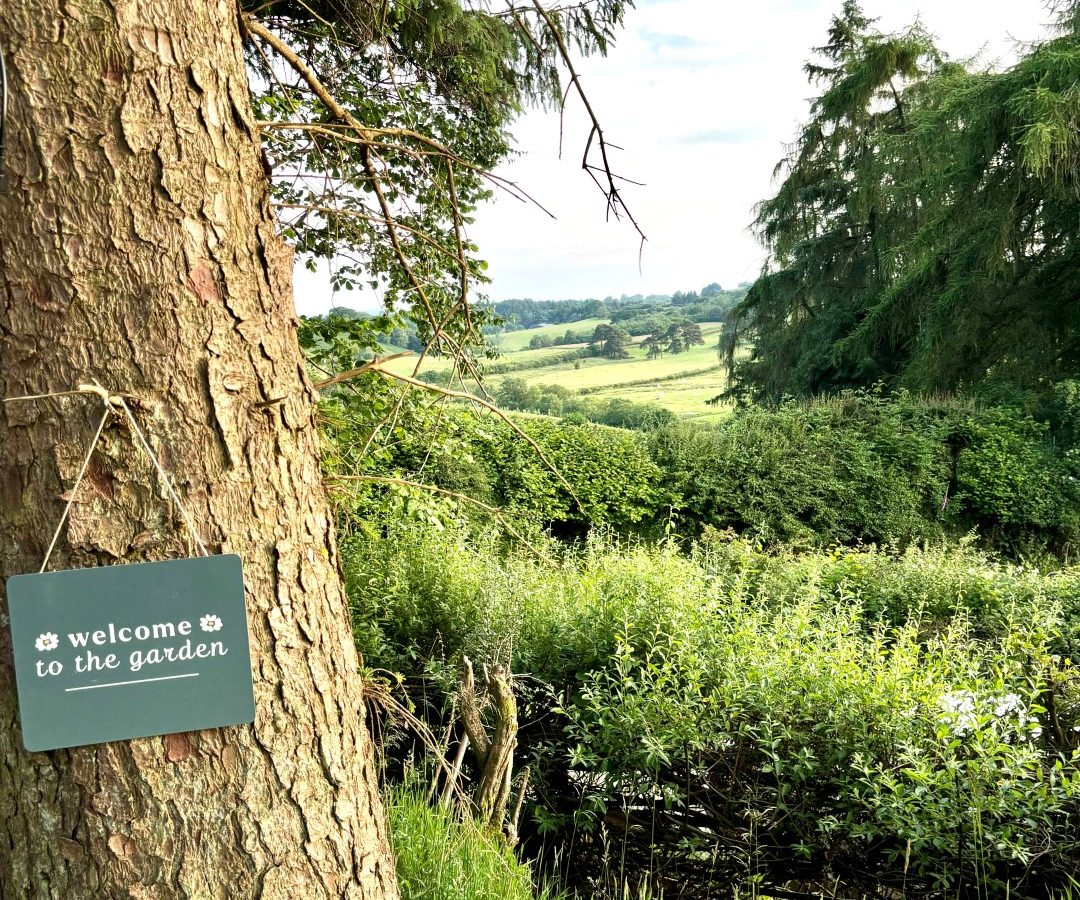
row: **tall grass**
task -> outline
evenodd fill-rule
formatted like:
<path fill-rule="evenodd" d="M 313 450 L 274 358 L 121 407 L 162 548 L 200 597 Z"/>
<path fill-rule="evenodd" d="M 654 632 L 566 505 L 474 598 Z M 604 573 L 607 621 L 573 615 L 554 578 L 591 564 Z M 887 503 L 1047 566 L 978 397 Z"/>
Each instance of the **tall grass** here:
<path fill-rule="evenodd" d="M 390 787 L 388 799 L 388 811 L 398 879 L 402 900 L 558 900 L 563 896 L 544 886 L 536 887 L 529 867 L 518 860 L 500 835 L 487 832 L 470 818 L 457 816 L 447 807 L 432 807 L 414 782 Z"/>

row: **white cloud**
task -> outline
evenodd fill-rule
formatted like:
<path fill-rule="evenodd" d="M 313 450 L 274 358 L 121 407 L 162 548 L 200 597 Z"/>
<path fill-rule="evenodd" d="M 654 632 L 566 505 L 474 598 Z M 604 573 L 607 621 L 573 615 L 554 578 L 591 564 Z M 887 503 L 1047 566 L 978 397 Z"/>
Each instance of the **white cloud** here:
<path fill-rule="evenodd" d="M 627 28 L 609 58 L 588 60 L 581 66 L 587 90 L 610 140 L 626 149 L 613 157 L 617 172 L 647 183 L 645 188 L 625 187 L 626 201 L 648 236 L 638 274 L 636 234 L 626 223 L 605 224 L 603 197 L 579 167 L 588 126 L 573 100 L 566 118 L 563 161 L 557 159 L 558 123 L 556 115 L 527 114 L 516 128 L 519 147 L 527 152 L 501 172 L 526 187 L 559 217 L 556 222 L 505 197 L 481 210 L 472 234 L 491 263 L 491 296 L 577 297 L 699 288 L 714 279 L 727 286 L 755 277 L 764 255 L 748 230 L 754 203 L 769 195 L 773 168 L 806 112 L 813 90 L 801 69 L 813 46 L 823 42 L 831 15 L 840 9 L 840 0 L 767 0 L 750 4 L 720 3 L 715 0 L 669 0 L 643 3 L 627 15 Z M 982 59 L 1007 61 L 1015 54 L 1016 42 L 1043 36 L 1048 15 L 1042 0 L 1013 0 L 981 3 L 940 0 L 931 6 L 908 0 L 866 0 L 864 7 L 884 31 L 904 28 L 918 17 L 955 59 L 983 52 Z M 582 258 L 596 260 L 593 267 L 581 265 Z"/>
<path fill-rule="evenodd" d="M 559 121 L 556 114 L 528 113 L 514 129 L 520 156 L 500 170 L 559 216 L 556 221 L 504 194 L 480 210 L 470 234 L 490 263 L 492 297 L 585 297 L 695 289 L 718 279 L 725 287 L 755 277 L 764 254 L 748 231 L 754 203 L 769 195 L 773 168 L 806 112 L 813 90 L 801 69 L 812 47 L 823 42 L 831 15 L 840 10 L 841 0 L 758 0 L 752 3 L 723 3 L 718 0 L 640 0 L 610 56 L 582 62 L 582 78 L 609 140 L 625 149 L 612 151 L 615 171 L 647 185 L 625 187 L 625 200 L 649 238 L 639 261 L 637 236 L 627 222 L 606 224 L 603 196 L 579 166 L 589 127 L 578 102 L 571 99 L 565 119 L 563 159 L 558 159 Z M 1043 36 L 1049 16 L 1042 0 L 937 0 L 932 6 L 912 0 L 864 0 L 864 9 L 885 30 L 903 29 L 918 17 L 954 59 L 983 52 L 983 59 L 1009 61 L 1017 44 Z M 298 275 L 298 308 L 303 312 L 324 312 L 330 305 L 325 279 Z M 336 302 L 357 304 L 354 296 L 339 297 Z"/>

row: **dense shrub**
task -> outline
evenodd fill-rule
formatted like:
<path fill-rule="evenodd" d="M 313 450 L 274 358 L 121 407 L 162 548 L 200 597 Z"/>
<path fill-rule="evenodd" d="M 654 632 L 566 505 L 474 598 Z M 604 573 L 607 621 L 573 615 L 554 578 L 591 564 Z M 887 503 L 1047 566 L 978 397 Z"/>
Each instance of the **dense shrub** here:
<path fill-rule="evenodd" d="M 1006 409 L 977 410 L 959 404 L 861 395 L 828 401 L 746 409 L 711 430 L 684 424 L 654 431 L 649 438 L 654 459 L 667 475 L 670 488 L 681 497 L 683 519 L 690 532 L 707 525 L 747 533 L 767 542 L 818 547 L 856 542 L 905 543 L 975 530 L 995 547 L 1011 554 L 1055 552 L 1065 555 L 1080 535 L 1080 461 L 1075 450 L 1050 441 L 1046 426 Z"/>
<path fill-rule="evenodd" d="M 866 398 L 851 401 L 744 410 L 713 430 L 684 426 L 657 432 L 652 439 L 653 454 L 683 498 L 684 515 L 691 522 L 753 533 L 768 541 L 819 546 L 856 541 L 901 541 L 939 536 L 943 529 L 937 515 L 951 479 L 951 457 L 940 418 L 927 409 Z"/>
<path fill-rule="evenodd" d="M 740 877 L 816 879 L 828 871 L 856 886 L 887 885 L 903 891 L 1040 894 L 1080 867 L 1080 840 L 1071 824 L 1080 813 L 1077 753 L 1080 699 L 1076 669 L 1061 655 L 1077 605 L 1080 576 L 1074 569 L 1048 575 L 989 562 L 972 549 L 769 554 L 715 534 L 688 556 L 669 547 L 619 546 L 597 538 L 582 552 L 548 564 L 453 531 L 388 525 L 385 539 L 346 544 L 348 584 L 368 662 L 450 680 L 458 655 L 507 660 L 530 677 L 521 683 L 521 757 L 533 762 L 533 826 L 550 845 L 573 848 L 583 879 L 607 841 L 631 871 L 659 867 L 693 896 L 711 896 Z"/>
<path fill-rule="evenodd" d="M 1048 636 L 1054 652 L 1080 660 L 1080 570 L 1070 568 L 1042 573 L 1036 568 L 991 561 L 968 540 L 952 546 L 921 548 L 912 546 L 901 552 L 867 548 L 835 548 L 827 552 L 799 553 L 788 550 L 766 552 L 750 543 L 708 529 L 695 550 L 695 558 L 713 577 L 736 578 L 762 604 L 792 602 L 807 594 L 834 598 L 839 602 L 858 601 L 866 623 L 902 626 L 917 618 L 927 630 L 938 631 L 956 616 L 969 621 L 974 637 L 999 639 L 1013 622 L 1051 614 L 1055 624 Z"/>
<path fill-rule="evenodd" d="M 978 884 L 984 897 L 1030 880 L 1029 864 L 1040 856 L 1040 878 L 1059 882 L 1078 865 L 1080 848 L 1069 823 L 1080 811 L 1080 778 L 1073 750 L 1062 755 L 1043 735 L 1042 685 L 1032 682 L 1029 669 L 1043 659 L 1041 635 L 1017 628 L 1005 641 L 976 646 L 959 623 L 929 643 L 917 639 L 917 623 L 893 631 L 864 632 L 858 605 L 827 605 L 808 598 L 775 610 L 739 603 L 708 605 L 677 631 L 662 624 L 623 630 L 610 664 L 583 677 L 565 704 L 568 765 L 580 775 L 575 825 L 599 824 L 609 809 L 635 810 L 640 826 L 663 844 L 672 865 L 701 878 L 695 857 L 735 849 L 734 857 L 711 865 L 734 874 L 743 855 L 773 872 L 819 874 L 822 860 L 857 884 L 856 873 L 873 873 L 869 881 L 889 883 L 891 872 L 904 872 L 892 886 L 943 892 Z M 552 815 L 548 827 L 561 827 L 560 816 Z"/>
<path fill-rule="evenodd" d="M 548 460 L 542 459 L 534 447 L 504 427 L 474 429 L 470 439 L 476 456 L 485 465 L 494 498 L 512 515 L 534 523 L 573 523 L 581 528 L 608 525 L 626 531 L 635 530 L 654 517 L 668 496 L 662 485 L 663 473 L 649 457 L 646 447 L 633 432 L 595 425 L 573 425 L 542 418 L 523 418 L 517 423 Z"/>
<path fill-rule="evenodd" d="M 1076 476 L 1080 470 L 1075 454 L 1065 455 L 1047 440 L 1048 426 L 997 410 L 968 419 L 962 429 L 967 442 L 956 458 L 956 487 L 967 508 L 978 520 L 1008 529 L 1052 529 L 1068 535 L 1077 534 L 1080 523 L 1080 493 L 1077 489 Z"/>
<path fill-rule="evenodd" d="M 499 385 L 498 400 L 507 407 L 537 410 L 555 418 L 519 417 L 523 428 L 579 495 L 580 505 L 533 447 L 496 418 L 441 411 L 415 400 L 402 406 L 383 379 L 362 394 L 340 392 L 323 403 L 329 468 L 417 478 L 501 507 L 528 526 L 552 527 L 566 536 L 578 536 L 592 527 L 613 527 L 624 532 L 659 535 L 672 528 L 689 538 L 709 528 L 728 530 L 771 547 L 900 546 L 974 534 L 976 542 L 1008 558 L 1038 564 L 1073 557 L 1080 532 L 1080 448 L 1070 442 L 1072 431 L 1064 413 L 1053 427 L 1004 408 L 979 408 L 967 404 L 860 395 L 821 402 L 741 410 L 715 427 L 672 421 L 672 413 L 647 404 L 574 396 L 567 388 L 539 388 L 509 377 Z M 372 431 L 393 420 L 393 441 L 366 453 Z"/>

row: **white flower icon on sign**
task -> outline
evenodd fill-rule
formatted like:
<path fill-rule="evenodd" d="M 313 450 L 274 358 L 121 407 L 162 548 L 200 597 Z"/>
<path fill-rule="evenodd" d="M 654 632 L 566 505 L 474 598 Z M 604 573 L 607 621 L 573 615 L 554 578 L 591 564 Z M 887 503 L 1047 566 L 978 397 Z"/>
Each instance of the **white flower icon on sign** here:
<path fill-rule="evenodd" d="M 200 620 L 200 626 L 204 632 L 214 632 L 219 631 L 222 627 L 222 621 L 217 615 L 209 614 L 203 616 Z"/>
<path fill-rule="evenodd" d="M 40 652 L 47 651 L 51 651 L 57 648 L 59 644 L 58 634 L 49 632 L 39 635 L 35 642 L 36 649 Z"/>

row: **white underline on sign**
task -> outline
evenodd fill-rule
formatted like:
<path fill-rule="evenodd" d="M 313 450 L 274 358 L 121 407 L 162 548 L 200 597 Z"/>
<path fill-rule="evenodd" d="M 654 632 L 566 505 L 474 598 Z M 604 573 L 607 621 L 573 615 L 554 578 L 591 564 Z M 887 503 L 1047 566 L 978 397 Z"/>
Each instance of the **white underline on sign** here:
<path fill-rule="evenodd" d="M 143 679 L 86 686 L 69 688 L 65 689 L 65 692 L 81 691 L 90 689 L 105 688 L 126 685 L 194 677 L 198 677 L 199 672 L 185 674 Z"/>

